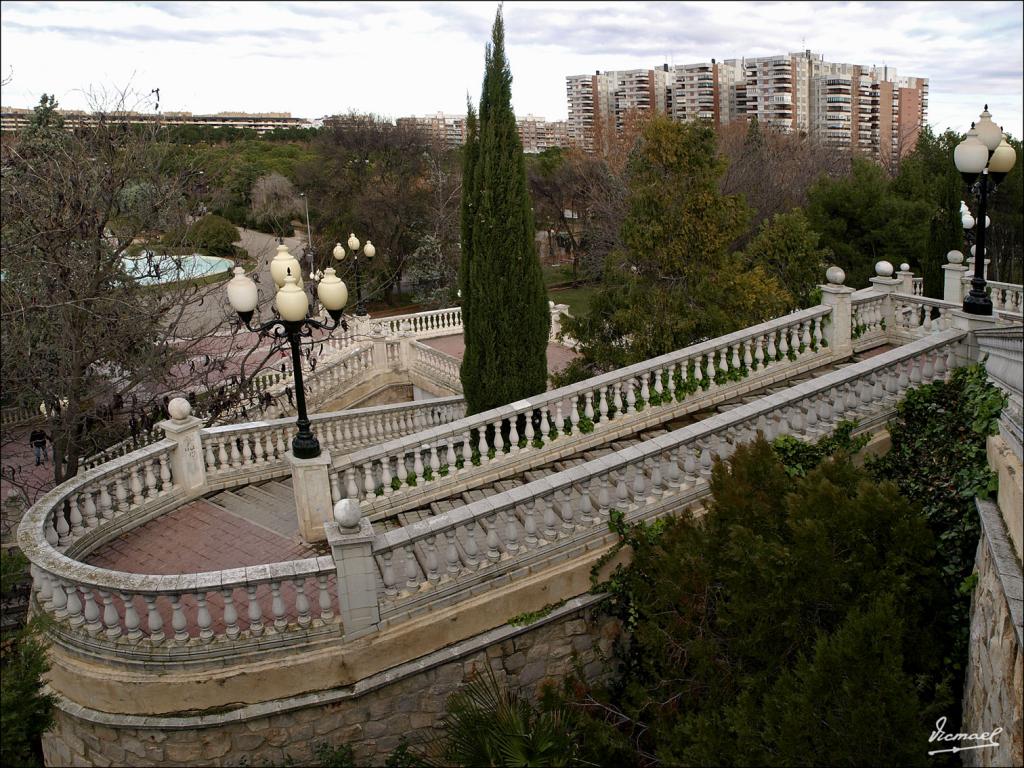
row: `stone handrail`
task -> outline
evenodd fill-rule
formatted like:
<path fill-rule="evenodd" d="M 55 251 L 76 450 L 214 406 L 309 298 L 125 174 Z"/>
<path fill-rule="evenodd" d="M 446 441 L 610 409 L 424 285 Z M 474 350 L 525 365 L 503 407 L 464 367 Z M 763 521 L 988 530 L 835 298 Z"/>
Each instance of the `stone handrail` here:
<path fill-rule="evenodd" d="M 463 481 L 520 466 L 524 460 L 544 462 L 592 432 L 606 434 L 624 423 L 635 426 L 650 414 L 639 413 L 644 409 L 668 409 L 674 401 L 730 387 L 733 382 L 743 382 L 748 390 L 759 380 L 767 384 L 832 359 L 832 352 L 823 345 L 823 325 L 831 314 L 831 306 L 818 306 L 779 318 L 524 400 L 474 415 L 425 432 L 381 444 L 332 462 L 345 498 L 365 500 L 361 508 L 372 518 L 409 508 L 431 492 L 431 482 L 453 474 Z M 448 476 L 447 487 L 458 486 Z"/>
<path fill-rule="evenodd" d="M 6 427 L 13 426 L 29 422 L 42 417 L 40 412 L 29 407 L 4 407 L 0 412 L 0 424 Z"/>
<path fill-rule="evenodd" d="M 373 548 L 384 586 L 380 607 L 381 621 L 400 621 L 419 612 L 434 610 L 522 574 L 534 574 L 544 566 L 585 552 L 614 537 L 606 528 L 610 508 L 618 509 L 632 522 L 684 509 L 710 493 L 708 481 L 715 457 L 729 458 L 736 445 L 751 440 L 759 430 L 770 440 L 786 433 L 811 441 L 829 433 L 841 419 L 859 419 L 861 430 L 882 425 L 908 387 L 943 378 L 955 362 L 956 348 L 967 333 L 954 329 L 929 336 L 658 437 L 477 502 L 373 537 Z"/>
<path fill-rule="evenodd" d="M 465 414 L 465 403 L 463 397 L 453 397 L 344 410 L 310 416 L 312 428 L 323 448 L 342 456 L 359 448 L 455 421 Z M 221 485 L 229 479 L 234 484 L 245 482 L 248 476 L 272 471 L 276 474 L 287 474 L 291 468 L 284 457 L 297 430 L 294 418 L 288 417 L 242 424 L 213 427 L 201 431 L 206 476 L 212 484 Z"/>
<path fill-rule="evenodd" d="M 987 285 L 991 289 L 990 296 L 995 310 L 1004 313 L 1018 315 L 1024 314 L 1024 285 L 993 281 L 988 281 Z"/>
<path fill-rule="evenodd" d="M 887 312 L 886 295 L 869 288 L 860 290 L 854 293 L 851 302 L 852 311 L 851 324 L 851 333 L 855 350 L 859 351 L 883 343 L 886 338 L 887 324 Z"/>
<path fill-rule="evenodd" d="M 392 336 L 408 334 L 417 339 L 430 338 L 440 336 L 461 334 L 463 329 L 462 311 L 461 306 L 381 318 L 379 322 L 387 335 Z"/>
<path fill-rule="evenodd" d="M 946 301 L 917 295 L 893 294 L 892 298 L 893 304 L 894 332 L 901 331 L 914 336 L 949 329 L 953 322 L 952 312 L 961 309 L 961 305 Z"/>
<path fill-rule="evenodd" d="M 462 385 L 460 375 L 460 361 L 453 357 L 418 341 L 412 341 L 409 345 L 411 356 L 410 369 L 452 391 L 462 392 Z"/>

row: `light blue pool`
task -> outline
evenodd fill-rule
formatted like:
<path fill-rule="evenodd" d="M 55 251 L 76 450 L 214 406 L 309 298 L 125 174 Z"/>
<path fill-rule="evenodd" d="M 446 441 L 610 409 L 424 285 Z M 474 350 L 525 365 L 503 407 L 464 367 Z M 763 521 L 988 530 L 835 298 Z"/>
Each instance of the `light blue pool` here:
<path fill-rule="evenodd" d="M 127 273 L 136 278 L 139 283 L 145 285 L 168 283 L 194 279 L 232 270 L 234 263 L 228 259 L 197 254 L 179 256 L 161 255 L 149 255 L 145 251 L 138 257 L 134 258 L 126 256 L 122 260 Z"/>

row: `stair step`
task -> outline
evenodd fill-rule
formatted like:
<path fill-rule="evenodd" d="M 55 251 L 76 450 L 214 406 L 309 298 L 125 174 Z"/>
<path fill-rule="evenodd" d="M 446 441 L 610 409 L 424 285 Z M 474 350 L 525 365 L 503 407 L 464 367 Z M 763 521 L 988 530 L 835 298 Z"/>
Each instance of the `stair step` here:
<path fill-rule="evenodd" d="M 461 505 L 449 500 L 442 500 L 444 501 L 432 502 L 429 506 L 433 515 L 441 515 Z"/>
<path fill-rule="evenodd" d="M 259 488 L 250 486 L 236 490 L 237 495 L 250 499 L 255 504 L 268 507 L 275 508 L 284 506 L 289 508 L 294 512 L 295 508 L 294 498 L 286 499 L 281 498 Z"/>
<path fill-rule="evenodd" d="M 460 494 L 465 504 L 468 504 L 485 499 L 489 494 L 485 493 L 482 489 L 473 489 Z"/>
<path fill-rule="evenodd" d="M 271 481 L 258 487 L 258 489 L 264 493 L 271 495 L 284 501 L 290 501 L 294 506 L 294 493 L 292 488 L 278 481 Z"/>

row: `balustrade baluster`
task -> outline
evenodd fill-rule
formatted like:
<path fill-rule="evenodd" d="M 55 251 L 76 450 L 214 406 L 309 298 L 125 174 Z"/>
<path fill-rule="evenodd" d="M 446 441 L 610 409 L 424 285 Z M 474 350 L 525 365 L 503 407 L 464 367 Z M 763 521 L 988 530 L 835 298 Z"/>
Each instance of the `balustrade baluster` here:
<path fill-rule="evenodd" d="M 68 582 L 62 582 L 62 586 L 65 592 L 65 609 L 68 621 L 71 626 L 76 628 L 80 626 L 84 623 L 84 618 L 82 614 L 82 602 L 78 594 L 78 588 L 76 584 Z"/>
<path fill-rule="evenodd" d="M 254 637 L 260 637 L 263 633 L 265 629 L 262 618 L 262 609 L 258 600 L 257 595 L 258 585 L 252 584 L 246 584 L 247 600 L 247 605 L 248 627 L 250 635 Z"/>
<path fill-rule="evenodd" d="M 600 395 L 599 406 L 598 411 L 600 415 L 600 421 L 603 422 L 607 421 L 609 410 L 609 406 L 607 398 L 607 394 L 608 386 L 602 386 L 599 391 Z"/>
<path fill-rule="evenodd" d="M 591 480 L 587 479 L 581 483 L 580 496 L 578 503 L 579 519 L 581 525 L 588 526 L 592 526 L 595 520 L 594 515 L 594 510 L 590 490 Z"/>
<path fill-rule="evenodd" d="M 476 524 L 471 520 L 464 525 L 466 533 L 466 539 L 464 543 L 464 550 L 466 557 L 466 563 L 468 567 L 473 569 L 477 568 L 479 562 L 478 558 L 479 550 L 476 538 Z"/>
<path fill-rule="evenodd" d="M 446 570 L 448 578 L 455 578 L 458 574 L 460 570 L 460 560 L 456 544 L 456 532 L 452 527 L 444 532 L 446 543 L 445 541 L 446 563 Z"/>
<path fill-rule="evenodd" d="M 602 473 L 599 479 L 598 502 L 598 507 L 597 512 L 599 517 L 603 519 L 608 517 L 611 506 L 611 496 L 609 488 L 609 478 L 608 473 Z"/>
<path fill-rule="evenodd" d="M 52 576 L 51 591 L 51 609 L 55 617 L 59 620 L 63 620 L 67 615 L 67 595 L 64 582 L 55 576 Z"/>
<path fill-rule="evenodd" d="M 471 467 L 472 454 L 471 435 L 469 431 L 462 432 L 462 443 L 461 456 L 463 460 L 463 467 L 466 468 Z"/>
<path fill-rule="evenodd" d="M 229 467 L 229 462 L 227 449 L 224 437 L 218 437 L 217 440 L 219 465 L 218 468 L 223 471 Z"/>
<path fill-rule="evenodd" d="M 408 544 L 403 547 L 405 554 L 406 586 L 407 591 L 412 592 L 418 591 L 419 587 L 419 580 L 418 569 L 412 544 Z"/>
<path fill-rule="evenodd" d="M 173 483 L 170 468 L 169 458 L 167 454 L 162 454 L 159 459 L 160 463 L 160 468 L 159 472 L 160 480 L 160 488 L 159 495 L 163 495 L 169 493 L 172 489 Z"/>
<path fill-rule="evenodd" d="M 307 628 L 312 623 L 311 605 L 305 590 L 306 582 L 306 577 L 296 577 L 292 582 L 296 593 L 295 604 L 297 615 L 297 621 L 301 629 Z"/>
<path fill-rule="evenodd" d="M 543 516 L 544 526 L 542 534 L 545 539 L 550 540 L 557 538 L 558 534 L 558 518 L 554 509 L 555 499 L 551 496 L 545 496 L 540 499 L 543 509 Z"/>
<path fill-rule="evenodd" d="M 634 472 L 632 485 L 633 497 L 636 504 L 643 504 L 645 495 L 647 479 L 644 470 L 642 460 L 640 463 L 633 465 Z"/>
<path fill-rule="evenodd" d="M 776 331 L 772 330 L 766 334 L 767 342 L 767 354 L 766 363 L 772 363 L 776 361 L 778 357 L 778 351 L 775 342 Z"/>
<path fill-rule="evenodd" d="M 743 343 L 737 343 L 732 345 L 731 344 L 732 357 L 731 355 L 730 366 L 731 370 L 735 371 L 740 370 L 741 366 L 740 349 Z"/>
<path fill-rule="evenodd" d="M 317 584 L 319 615 L 320 622 L 327 623 L 333 618 L 333 605 L 328 583 L 328 575 L 320 573 L 316 576 Z"/>
<path fill-rule="evenodd" d="M 85 606 L 82 613 L 85 617 L 85 631 L 94 637 L 103 631 L 103 626 L 99 619 L 99 606 L 96 602 L 96 597 L 90 587 L 82 587 L 82 596 L 85 600 Z"/>
<path fill-rule="evenodd" d="M 281 580 L 270 581 L 270 586 L 272 594 L 272 610 L 274 617 L 274 627 L 277 632 L 283 632 L 287 626 L 286 610 L 284 601 L 281 594 Z"/>
<path fill-rule="evenodd" d="M 216 467 L 216 459 L 213 452 L 213 439 L 207 438 L 204 445 L 205 451 L 205 461 L 207 472 L 213 472 Z"/>
<path fill-rule="evenodd" d="M 561 531 L 562 535 L 568 535 L 572 533 L 575 528 L 574 521 L 574 514 L 572 504 L 572 488 L 567 486 L 556 492 L 556 502 L 561 520 Z"/>
<path fill-rule="evenodd" d="M 713 462 L 712 455 L 708 445 L 704 444 L 701 448 L 700 455 L 700 468 L 699 473 L 702 479 L 706 480 L 706 481 L 710 479 Z"/>
<path fill-rule="evenodd" d="M 204 590 L 192 593 L 195 598 L 197 603 L 196 622 L 199 629 L 199 638 L 202 643 L 208 643 L 213 640 L 214 634 L 212 627 L 212 618 L 207 603 L 207 594 Z"/>
<path fill-rule="evenodd" d="M 715 359 L 716 353 L 713 351 L 706 355 L 706 365 L 704 373 L 704 376 L 708 381 L 713 386 L 716 373 L 715 366 Z"/>
<path fill-rule="evenodd" d="M 524 543 L 527 548 L 532 548 L 536 546 L 537 542 L 537 526 L 535 516 L 538 503 L 536 497 L 523 506 L 524 511 L 523 515 Z"/>
<path fill-rule="evenodd" d="M 616 487 L 616 504 L 620 512 L 625 513 L 630 503 L 630 495 L 627 480 L 627 467 L 623 467 L 618 470 L 618 477 Z"/>
<path fill-rule="evenodd" d="M 453 444 L 453 440 L 450 436 L 445 439 L 445 462 L 450 472 L 455 470 L 456 456 Z"/>
<path fill-rule="evenodd" d="M 487 461 L 488 448 L 486 440 L 486 429 L 482 424 L 477 430 L 478 434 L 477 445 L 477 452 L 479 456 L 479 460 L 481 464 Z"/>
<path fill-rule="evenodd" d="M 103 607 L 102 618 L 105 629 L 105 633 L 110 640 L 116 640 L 122 633 L 122 629 L 120 623 L 120 618 L 114 605 L 111 593 L 102 590 L 99 592 Z"/>
<path fill-rule="evenodd" d="M 382 554 L 383 563 L 382 572 L 382 578 L 385 588 L 385 594 L 392 597 L 398 595 L 397 582 L 397 577 L 394 570 L 393 557 L 393 552 L 389 550 Z"/>
<path fill-rule="evenodd" d="M 66 518 L 63 504 L 57 504 L 53 514 L 53 525 L 57 535 L 57 543 L 61 546 L 65 546 L 70 540 L 70 526 Z"/>
<path fill-rule="evenodd" d="M 148 638 L 153 644 L 158 645 L 164 641 L 163 621 L 156 604 L 157 596 L 152 594 L 142 595 L 146 605 Z"/>
<path fill-rule="evenodd" d="M 134 604 L 134 595 L 130 593 L 120 592 L 119 596 L 122 601 L 124 608 L 124 620 L 125 636 L 128 641 L 133 644 L 137 643 L 142 639 L 143 635 L 140 626 L 140 618 Z"/>
<path fill-rule="evenodd" d="M 77 494 L 73 493 L 69 497 L 69 513 L 68 517 L 70 525 L 70 533 L 72 538 L 77 538 L 84 530 L 82 522 L 83 518 L 79 506 Z"/>
<path fill-rule="evenodd" d="M 83 519 L 83 524 L 86 529 L 90 529 L 96 526 L 98 522 L 97 517 L 97 511 L 93 496 L 93 492 L 90 488 L 83 491 L 83 501 L 82 505 Z"/>
<path fill-rule="evenodd" d="M 661 467 L 662 465 L 662 457 L 657 456 L 650 460 L 652 465 L 651 471 L 650 490 L 652 495 L 660 497 L 665 494 L 665 486 Z"/>
<path fill-rule="evenodd" d="M 436 542 L 436 534 L 427 537 L 423 540 L 424 548 L 426 552 L 425 558 L 426 562 L 426 579 L 432 584 L 440 581 L 439 565 Z"/>

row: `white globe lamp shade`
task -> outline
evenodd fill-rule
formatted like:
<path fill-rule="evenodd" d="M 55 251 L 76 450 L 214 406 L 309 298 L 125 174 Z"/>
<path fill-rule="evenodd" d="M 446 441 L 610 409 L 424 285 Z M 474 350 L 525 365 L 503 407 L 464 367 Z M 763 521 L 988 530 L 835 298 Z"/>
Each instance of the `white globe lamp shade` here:
<path fill-rule="evenodd" d="M 962 174 L 977 175 L 984 169 L 988 161 L 988 147 L 979 140 L 976 132 L 972 127 L 965 140 L 959 143 L 954 150 L 954 162 L 957 168 Z"/>
<path fill-rule="evenodd" d="M 340 242 L 337 243 L 332 252 L 333 255 L 336 260 L 342 260 L 345 258 L 346 252 Z"/>
<path fill-rule="evenodd" d="M 252 279 L 245 275 L 245 270 L 241 267 L 235 267 L 234 276 L 228 283 L 226 287 L 230 305 L 237 313 L 250 313 L 254 311 L 258 302 L 258 288 Z"/>
<path fill-rule="evenodd" d="M 349 249 L 353 251 L 358 251 L 360 244 L 360 240 L 353 234 L 355 233 L 350 233 L 350 236 L 347 242 Z"/>
<path fill-rule="evenodd" d="M 291 274 L 298 282 L 300 274 L 300 266 L 298 261 L 288 250 L 286 245 L 280 244 L 277 248 L 277 252 L 271 261 L 270 266 L 271 275 L 276 285 L 280 288 L 284 286 L 286 277 L 291 269 Z"/>
<path fill-rule="evenodd" d="M 991 173 L 998 173 L 1003 174 L 1008 173 L 1014 167 L 1016 159 L 1016 153 L 1011 145 L 1007 141 L 1004 133 L 999 144 L 996 148 L 989 162 L 989 168 Z"/>
<path fill-rule="evenodd" d="M 284 286 L 277 292 L 276 299 L 277 310 L 284 320 L 294 322 L 300 322 L 305 319 L 308 308 L 308 298 L 306 294 L 298 285 L 295 277 L 287 274 Z"/>
<path fill-rule="evenodd" d="M 969 214 L 965 214 L 962 218 L 962 225 L 965 230 L 971 230 L 975 225 L 975 219 Z"/>
<path fill-rule="evenodd" d="M 348 300 L 348 293 L 346 284 L 337 277 L 334 268 L 326 268 L 322 279 L 318 282 L 317 291 L 318 299 L 325 309 L 331 312 L 338 312 L 344 308 Z"/>
<path fill-rule="evenodd" d="M 368 240 L 365 245 L 363 249 L 364 255 L 368 258 L 373 258 L 375 254 L 375 248 L 372 243 L 372 242 Z"/>
<path fill-rule="evenodd" d="M 986 214 L 984 222 L 985 224 L 985 228 L 987 229 L 990 227 L 991 223 L 990 219 Z"/>
<path fill-rule="evenodd" d="M 1002 130 L 992 120 L 986 104 L 975 127 L 978 138 L 986 147 L 989 152 L 994 152 L 999 145 L 1002 139 Z"/>

